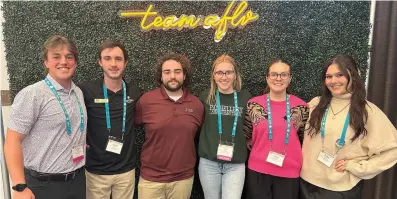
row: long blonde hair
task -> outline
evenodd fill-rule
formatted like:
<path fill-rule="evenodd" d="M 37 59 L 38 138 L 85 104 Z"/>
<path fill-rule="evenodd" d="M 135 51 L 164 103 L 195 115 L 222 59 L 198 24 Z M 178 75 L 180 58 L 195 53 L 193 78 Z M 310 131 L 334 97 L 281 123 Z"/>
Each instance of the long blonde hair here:
<path fill-rule="evenodd" d="M 211 72 L 211 83 L 210 88 L 206 101 L 207 104 L 211 104 L 215 103 L 215 95 L 217 87 L 217 85 L 214 79 L 214 73 L 216 66 L 222 63 L 226 62 L 232 64 L 236 75 L 235 79 L 233 83 L 233 87 L 236 91 L 240 91 L 242 86 L 242 81 L 240 72 L 239 72 L 236 64 L 234 59 L 230 56 L 226 54 L 224 54 L 220 56 L 213 62 Z"/>

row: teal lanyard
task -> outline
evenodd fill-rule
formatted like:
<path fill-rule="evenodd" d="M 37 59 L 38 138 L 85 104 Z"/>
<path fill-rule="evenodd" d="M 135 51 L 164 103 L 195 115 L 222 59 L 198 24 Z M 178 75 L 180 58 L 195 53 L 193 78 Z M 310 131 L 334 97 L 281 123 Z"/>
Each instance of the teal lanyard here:
<path fill-rule="evenodd" d="M 69 115 L 60 97 L 55 88 L 50 81 L 46 77 L 45 81 L 47 85 L 53 93 L 57 99 L 65 115 L 66 121 L 66 130 L 69 135 L 72 133 L 71 123 L 70 120 Z M 80 131 L 83 132 L 84 130 L 84 114 L 83 109 L 79 100 L 77 97 L 76 93 L 74 93 L 74 95 L 78 103 L 80 114 Z"/>
<path fill-rule="evenodd" d="M 217 112 L 218 116 L 218 131 L 221 138 L 222 132 L 222 122 L 221 109 L 220 100 L 219 91 L 217 88 L 216 95 Z M 235 89 L 234 91 L 234 101 L 235 115 L 233 124 L 232 133 L 233 141 L 235 136 L 237 123 L 239 111 L 238 106 L 237 93 Z"/>
<path fill-rule="evenodd" d="M 343 147 L 345 143 L 345 138 L 348 125 L 349 127 L 350 116 L 350 112 L 348 112 L 347 116 L 346 116 L 343 129 L 340 137 L 336 142 L 336 146 L 339 148 Z M 323 147 L 324 147 L 325 129 L 326 118 L 329 110 L 330 105 L 328 105 L 327 109 L 326 109 L 322 119 L 321 127 L 320 132 L 321 132 L 321 136 Z"/>
<path fill-rule="evenodd" d="M 272 125 L 272 116 L 270 98 L 270 94 L 271 93 L 267 94 L 267 103 L 268 121 L 268 138 L 271 142 L 273 138 Z M 286 96 L 286 108 L 287 124 L 286 135 L 284 143 L 287 145 L 289 141 L 290 129 L 290 99 L 288 93 Z"/>
<path fill-rule="evenodd" d="M 106 121 L 108 131 L 110 132 L 111 128 L 110 117 L 109 106 L 109 102 L 108 97 L 107 88 L 105 84 L 103 84 L 103 88 L 104 98 L 105 98 L 107 102 L 105 103 Z M 123 109 L 122 131 L 122 135 L 123 137 L 125 132 L 126 116 L 126 86 L 124 81 L 122 82 L 123 96 Z"/>

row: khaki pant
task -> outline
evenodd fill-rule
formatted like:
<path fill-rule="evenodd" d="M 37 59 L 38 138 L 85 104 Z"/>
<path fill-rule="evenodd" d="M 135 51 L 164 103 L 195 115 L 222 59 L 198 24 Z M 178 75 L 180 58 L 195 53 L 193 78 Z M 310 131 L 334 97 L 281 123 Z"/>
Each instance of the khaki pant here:
<path fill-rule="evenodd" d="M 189 199 L 191 194 L 193 182 L 194 177 L 184 180 L 167 183 L 161 183 L 148 181 L 140 177 L 138 187 L 138 199 Z"/>
<path fill-rule="evenodd" d="M 86 170 L 86 199 L 109 199 L 112 193 L 112 199 L 132 199 L 134 194 L 135 184 L 135 168 L 134 170 L 120 174 L 110 175 L 99 175 L 91 173 Z"/>

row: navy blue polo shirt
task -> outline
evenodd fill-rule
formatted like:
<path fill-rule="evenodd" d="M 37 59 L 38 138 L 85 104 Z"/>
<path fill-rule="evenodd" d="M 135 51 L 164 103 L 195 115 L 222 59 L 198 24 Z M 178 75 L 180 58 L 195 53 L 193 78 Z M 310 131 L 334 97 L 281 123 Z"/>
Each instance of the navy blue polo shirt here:
<path fill-rule="evenodd" d="M 103 175 L 110 175 L 128 172 L 136 167 L 136 159 L 137 155 L 135 138 L 136 140 L 136 134 L 134 130 L 134 111 L 136 103 L 141 94 L 140 89 L 134 84 L 130 84 L 126 83 L 127 99 L 126 125 L 125 130 L 123 147 L 120 154 L 118 154 L 106 151 L 106 148 L 110 135 L 121 139 L 122 135 L 123 100 L 123 89 L 122 89 L 115 93 L 108 89 L 109 108 L 111 127 L 110 133 L 107 128 L 106 121 L 105 104 L 100 100 L 94 101 L 97 99 L 104 99 L 103 86 L 103 77 L 102 79 L 86 82 L 78 86 L 83 90 L 84 100 L 86 105 L 88 118 L 87 129 L 87 137 L 86 170 L 92 173 Z"/>

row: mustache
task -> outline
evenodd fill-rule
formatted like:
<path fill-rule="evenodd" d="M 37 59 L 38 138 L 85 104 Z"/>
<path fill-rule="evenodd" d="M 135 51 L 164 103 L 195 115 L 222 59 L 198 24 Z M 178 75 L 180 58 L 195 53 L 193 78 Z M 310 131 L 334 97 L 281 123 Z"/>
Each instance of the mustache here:
<path fill-rule="evenodd" d="M 174 81 L 180 83 L 181 83 L 181 82 L 175 79 L 171 79 L 166 82 L 168 83 L 173 82 Z"/>

